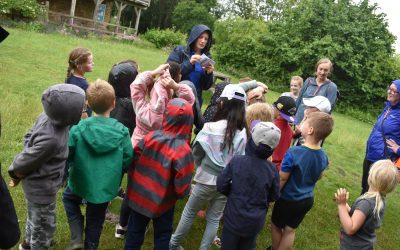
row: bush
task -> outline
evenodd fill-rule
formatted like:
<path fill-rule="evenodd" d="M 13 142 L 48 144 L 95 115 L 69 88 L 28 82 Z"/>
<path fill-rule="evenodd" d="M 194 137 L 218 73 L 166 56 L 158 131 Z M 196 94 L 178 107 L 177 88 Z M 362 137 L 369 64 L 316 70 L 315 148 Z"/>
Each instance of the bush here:
<path fill-rule="evenodd" d="M 186 36 L 182 33 L 178 31 L 175 31 L 171 29 L 159 30 L 161 29 L 151 29 L 146 32 L 143 36 L 145 39 L 154 44 L 157 48 L 172 47 L 181 44 L 185 44 Z"/>
<path fill-rule="evenodd" d="M 14 20 L 33 20 L 37 18 L 41 12 L 41 7 L 37 2 L 36 0 L 1 0 L 0 3 L 0 14 L 7 16 Z"/>
<path fill-rule="evenodd" d="M 224 68 L 234 68 L 236 72 L 249 72 L 252 76 L 256 74 L 255 70 L 260 48 L 262 45 L 261 40 L 262 36 L 268 32 L 266 23 L 261 20 L 247 20 L 240 18 L 230 19 L 223 21 L 216 21 L 214 35 L 215 46 L 213 47 L 214 57 L 219 64 L 224 65 Z"/>

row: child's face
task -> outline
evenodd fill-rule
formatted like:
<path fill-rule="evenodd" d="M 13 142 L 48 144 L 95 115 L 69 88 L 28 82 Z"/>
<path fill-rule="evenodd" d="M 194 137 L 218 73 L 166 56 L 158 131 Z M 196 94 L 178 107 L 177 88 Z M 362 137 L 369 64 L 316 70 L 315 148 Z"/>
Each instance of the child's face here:
<path fill-rule="evenodd" d="M 305 116 L 301 124 L 300 125 L 300 130 L 303 137 L 305 138 L 309 135 L 312 134 L 313 128 L 309 125 L 309 121 L 307 120 L 307 116 Z"/>
<path fill-rule="evenodd" d="M 319 111 L 319 109 L 315 107 L 307 107 L 304 111 L 304 117 L 305 117 L 310 114 L 314 112 L 315 112 Z"/>
<path fill-rule="evenodd" d="M 290 83 L 290 90 L 294 95 L 298 95 L 300 88 L 300 83 L 298 81 L 292 80 Z"/>
<path fill-rule="evenodd" d="M 81 67 L 81 71 L 86 72 L 92 72 L 94 65 L 93 59 L 93 55 L 91 55 L 87 58 L 89 59 L 85 63 L 80 66 Z"/>

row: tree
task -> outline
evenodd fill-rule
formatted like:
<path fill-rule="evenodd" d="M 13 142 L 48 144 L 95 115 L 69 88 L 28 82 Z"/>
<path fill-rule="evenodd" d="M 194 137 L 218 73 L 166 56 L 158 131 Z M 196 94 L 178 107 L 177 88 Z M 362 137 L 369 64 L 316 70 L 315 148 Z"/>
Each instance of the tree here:
<path fill-rule="evenodd" d="M 267 25 L 263 20 L 251 19 L 245 19 L 238 17 L 225 20 L 220 20 L 215 23 L 215 28 L 214 37 L 216 41 L 214 48 L 214 55 L 219 65 L 225 65 L 225 68 L 230 69 L 234 69 L 234 71 L 242 73 L 247 72 L 255 76 L 256 72 L 254 70 L 256 67 L 257 63 L 256 59 L 260 49 L 263 45 L 261 41 L 263 36 L 267 33 Z"/>
<path fill-rule="evenodd" d="M 213 29 L 215 18 L 210 14 L 206 6 L 201 3 L 197 3 L 196 1 L 190 0 L 184 0 L 178 3 L 173 12 L 172 22 L 176 29 L 181 31 L 184 33 L 190 33 L 191 28 L 195 25 L 200 24 L 204 24 Z"/>
<path fill-rule="evenodd" d="M 376 14 L 377 5 L 369 5 L 367 0 L 355 4 L 348 0 L 303 0 L 295 7 L 287 10 L 280 21 L 270 22 L 269 31 L 262 39 L 263 47 L 258 53 L 256 71 L 266 80 L 279 90 L 287 89 L 287 83 L 292 75 L 312 76 L 314 72 L 314 65 L 322 57 L 328 57 L 334 62 L 334 69 L 331 79 L 337 83 L 343 97 L 341 103 L 360 107 L 364 107 L 382 102 L 385 86 L 396 77 L 396 71 L 393 67 L 393 49 L 394 37 L 388 30 L 388 25 L 383 14 Z"/>
<path fill-rule="evenodd" d="M 231 0 L 223 3 L 221 8 L 225 12 L 227 16 L 241 17 L 245 19 L 254 19 L 275 20 L 280 19 L 284 10 L 297 4 L 298 0 Z"/>

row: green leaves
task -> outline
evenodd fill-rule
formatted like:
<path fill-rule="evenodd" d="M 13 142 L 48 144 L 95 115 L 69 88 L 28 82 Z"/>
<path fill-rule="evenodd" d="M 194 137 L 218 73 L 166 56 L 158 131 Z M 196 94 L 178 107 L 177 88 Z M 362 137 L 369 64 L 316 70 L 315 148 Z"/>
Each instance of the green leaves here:
<path fill-rule="evenodd" d="M 185 44 L 186 36 L 182 33 L 178 31 L 175 31 L 171 29 L 166 29 L 162 30 L 158 29 L 149 29 L 143 36 L 145 39 L 154 44 L 158 48 L 171 47 L 182 44 Z"/>
<path fill-rule="evenodd" d="M 41 9 L 39 5 L 36 0 L 3 0 L 1 1 L 0 2 L 0 13 L 6 15 L 11 16 L 12 19 L 21 19 L 32 20 L 37 18 L 40 13 Z"/>
<path fill-rule="evenodd" d="M 330 78 L 338 85 L 342 95 L 340 104 L 356 106 L 361 108 L 380 105 L 384 99 L 385 87 L 390 81 L 399 77 L 400 73 L 398 63 L 400 59 L 394 59 L 392 46 L 395 37 L 388 31 L 388 27 L 384 14 L 375 14 L 377 5 L 369 5 L 367 0 L 356 4 L 348 0 L 303 0 L 291 8 L 284 8 L 281 18 L 262 24 L 255 25 L 251 20 L 237 19 L 217 22 L 215 33 L 217 37 L 222 36 L 222 39 L 218 39 L 215 47 L 216 57 L 220 63 L 239 69 L 245 68 L 255 77 L 268 83 L 270 87 L 277 91 L 287 91 L 290 78 L 294 75 L 300 75 L 305 78 L 314 74 L 315 63 L 322 57 L 328 57 L 334 64 L 334 69 Z M 253 25 L 249 32 L 245 27 L 244 23 Z"/>
<path fill-rule="evenodd" d="M 209 12 L 206 6 L 202 3 L 198 3 L 193 0 L 184 0 L 179 2 L 175 8 L 173 12 L 172 19 L 172 24 L 179 30 L 184 33 L 189 34 L 192 27 L 199 24 L 204 24 L 213 29 L 215 19 Z"/>

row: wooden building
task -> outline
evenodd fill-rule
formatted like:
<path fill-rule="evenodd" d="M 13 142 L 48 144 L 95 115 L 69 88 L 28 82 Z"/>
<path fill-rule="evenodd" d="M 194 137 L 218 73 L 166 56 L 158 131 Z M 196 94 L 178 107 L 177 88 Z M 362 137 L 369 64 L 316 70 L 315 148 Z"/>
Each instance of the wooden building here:
<path fill-rule="evenodd" d="M 96 31 L 102 31 L 106 33 L 118 33 L 119 30 L 126 28 L 119 25 L 122 12 L 127 6 L 131 6 L 135 9 L 136 17 L 134 30 L 136 36 L 142 9 L 149 7 L 151 0 L 49 0 L 45 3 L 48 10 L 48 21 L 55 23 L 65 23 L 68 25 L 73 27 Z M 117 13 L 116 24 L 110 24 L 111 18 L 112 8 L 116 8 Z"/>

